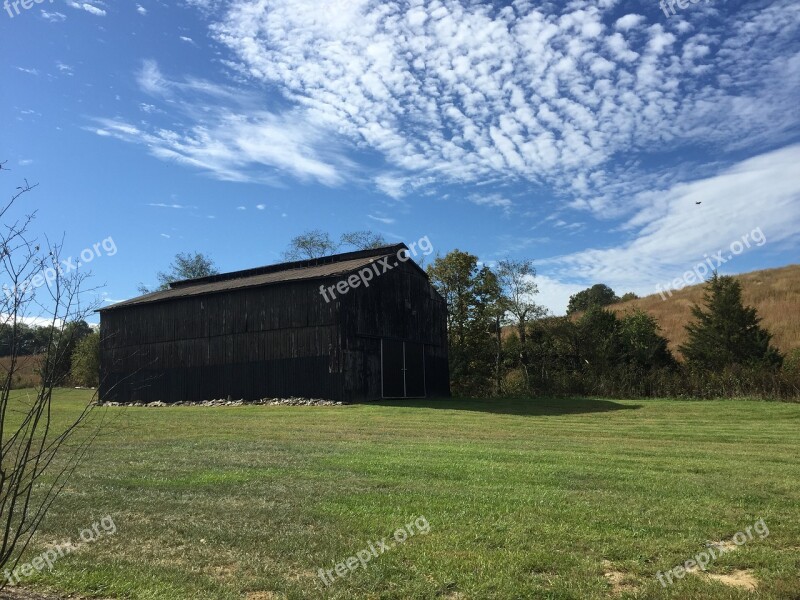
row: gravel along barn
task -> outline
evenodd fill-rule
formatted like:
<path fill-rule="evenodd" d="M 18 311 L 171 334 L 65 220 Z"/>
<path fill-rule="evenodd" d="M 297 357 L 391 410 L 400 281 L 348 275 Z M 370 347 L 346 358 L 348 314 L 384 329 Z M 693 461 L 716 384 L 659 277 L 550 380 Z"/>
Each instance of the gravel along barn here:
<path fill-rule="evenodd" d="M 431 285 L 425 272 L 408 256 L 405 244 L 251 269 L 172 283 L 168 290 L 151 293 L 101 309 L 101 400 L 122 402 L 191 401 L 225 398 L 252 400 L 268 397 L 298 396 L 353 401 L 386 398 L 449 396 L 449 382 L 445 301 Z"/>

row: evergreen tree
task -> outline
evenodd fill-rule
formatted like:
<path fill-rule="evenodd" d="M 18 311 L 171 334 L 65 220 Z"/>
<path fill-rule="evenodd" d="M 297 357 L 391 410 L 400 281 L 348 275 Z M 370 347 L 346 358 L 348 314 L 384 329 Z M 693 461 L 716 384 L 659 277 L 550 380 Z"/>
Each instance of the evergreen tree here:
<path fill-rule="evenodd" d="M 674 358 L 668 347 L 668 340 L 660 334 L 660 328 L 655 317 L 639 309 L 637 309 L 625 315 L 621 320 L 619 332 L 621 336 L 625 362 L 645 370 L 656 368 L 671 368 L 677 366 Z"/>
<path fill-rule="evenodd" d="M 623 356 L 623 349 L 622 338 L 620 334 L 620 321 L 613 312 L 594 306 L 583 314 L 577 324 L 580 341 L 579 349 L 581 362 L 589 369 L 596 372 L 607 372 L 615 368 L 620 362 Z"/>
<path fill-rule="evenodd" d="M 715 273 L 707 283 L 703 298 L 705 310 L 696 305 L 691 308 L 695 321 L 685 326 L 690 338 L 680 349 L 688 365 L 694 368 L 719 370 L 727 366 L 780 367 L 784 358 L 770 343 L 772 336 L 768 331 L 760 326 L 760 319 L 755 308 L 744 306 L 741 296 L 741 285 L 733 278 Z"/>

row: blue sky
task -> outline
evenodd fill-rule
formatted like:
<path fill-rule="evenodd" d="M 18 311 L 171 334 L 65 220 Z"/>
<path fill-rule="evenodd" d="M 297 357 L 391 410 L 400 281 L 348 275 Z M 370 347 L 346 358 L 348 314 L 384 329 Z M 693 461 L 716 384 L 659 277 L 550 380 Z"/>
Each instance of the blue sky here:
<path fill-rule="evenodd" d="M 308 0 L 186 0 L 178 3 L 33 0 L 0 11 L 2 63 L 0 158 L 10 170 L 0 180 L 10 194 L 23 177 L 40 184 L 16 210 L 38 210 L 34 231 L 55 238 L 65 235 L 65 253 L 73 255 L 111 237 L 116 251 L 95 256 L 89 267 L 106 303 L 133 297 L 140 282 L 150 285 L 178 251 L 207 252 L 223 272 L 277 262 L 292 236 L 314 227 L 332 232 L 373 229 L 392 241 L 412 242 L 426 235 L 440 254 L 460 247 L 488 263 L 506 257 L 535 259 L 542 303 L 563 314 L 569 294 L 601 281 L 621 292 L 653 293 L 721 249 L 728 258 L 719 270 L 730 274 L 797 262 L 800 226 L 800 12 L 794 2 L 688 2 L 668 17 L 656 1 L 531 2 Z M 765 240 L 732 256 L 730 245 L 756 230 Z"/>

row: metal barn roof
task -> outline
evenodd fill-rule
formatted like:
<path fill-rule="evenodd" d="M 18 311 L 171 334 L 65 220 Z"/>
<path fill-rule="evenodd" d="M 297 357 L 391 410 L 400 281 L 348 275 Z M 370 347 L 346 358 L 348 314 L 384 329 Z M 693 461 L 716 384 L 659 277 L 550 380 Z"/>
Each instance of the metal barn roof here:
<path fill-rule="evenodd" d="M 408 250 L 404 243 L 372 249 L 346 253 L 306 260 L 283 263 L 170 283 L 170 289 L 150 293 L 102 308 L 98 312 L 113 310 L 119 308 L 231 290 L 304 280 L 329 278 L 350 273 L 385 257 L 394 256 L 401 250 Z"/>

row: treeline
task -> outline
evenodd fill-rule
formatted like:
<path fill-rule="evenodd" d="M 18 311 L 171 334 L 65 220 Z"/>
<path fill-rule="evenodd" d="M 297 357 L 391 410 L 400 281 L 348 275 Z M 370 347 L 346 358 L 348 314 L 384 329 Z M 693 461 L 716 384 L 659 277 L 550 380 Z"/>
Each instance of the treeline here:
<path fill-rule="evenodd" d="M 28 387 L 41 384 L 41 373 L 50 373 L 57 385 L 76 385 L 94 387 L 98 386 L 99 372 L 99 333 L 83 320 L 67 323 L 63 328 L 51 326 L 32 326 L 19 322 L 15 325 L 8 323 L 0 323 L 0 357 L 6 357 L 0 364 L 8 373 L 10 356 L 20 363 L 33 362 L 32 369 L 14 369 L 17 377 L 11 384 L 14 388 Z M 49 361 L 49 369 L 45 369 L 44 360 Z"/>
<path fill-rule="evenodd" d="M 800 348 L 784 357 L 771 343 L 771 334 L 762 327 L 755 309 L 742 304 L 740 284 L 732 278 L 715 274 L 707 282 L 702 304 L 692 309 L 693 320 L 686 324 L 688 340 L 680 349 L 682 361 L 673 356 L 655 318 L 637 309 L 620 316 L 604 307 L 620 300 L 609 287 L 599 284 L 571 297 L 567 317 L 554 317 L 536 303 L 535 271 L 530 261 L 502 261 L 493 267 L 480 264 L 476 256 L 456 249 L 427 267 L 431 281 L 447 301 L 450 366 L 453 394 L 473 396 L 500 395 L 593 395 L 609 397 L 751 397 L 767 399 L 800 398 Z"/>

